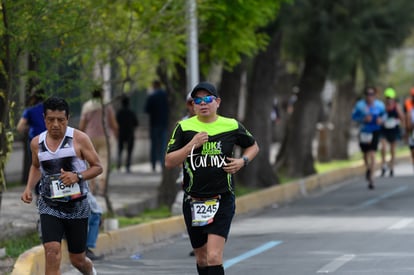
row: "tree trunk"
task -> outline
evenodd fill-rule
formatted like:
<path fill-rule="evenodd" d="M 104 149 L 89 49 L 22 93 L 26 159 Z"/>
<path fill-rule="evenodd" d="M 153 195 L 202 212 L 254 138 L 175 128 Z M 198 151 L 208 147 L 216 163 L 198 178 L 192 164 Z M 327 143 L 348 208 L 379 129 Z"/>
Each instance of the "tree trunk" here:
<path fill-rule="evenodd" d="M 294 88 L 298 81 L 298 75 L 287 72 L 285 66 L 281 64 L 279 67 L 278 72 L 279 75 L 277 79 L 276 97 L 278 101 L 278 119 L 277 123 L 273 123 L 273 129 L 272 142 L 282 142 L 284 135 L 285 135 L 288 119 L 290 117 L 289 108 Z M 276 157 L 275 155 L 271 163 L 275 162 Z"/>
<path fill-rule="evenodd" d="M 299 89 L 298 98 L 294 106 L 293 112 L 288 123 L 287 131 L 283 141 L 282 146 L 277 157 L 276 168 L 285 170 L 288 177 L 303 177 L 315 173 L 314 162 L 314 158 L 312 152 L 312 141 L 314 140 L 316 124 L 319 116 L 322 104 L 321 97 L 321 93 L 323 89 L 328 69 L 328 62 L 317 56 L 313 55 L 311 49 L 305 59 L 305 67 L 299 82 Z"/>
<path fill-rule="evenodd" d="M 30 146 L 28 143 L 28 134 L 27 131 L 24 135 L 23 140 L 24 145 L 23 166 L 23 171 L 22 175 L 21 182 L 22 185 L 26 185 L 28 178 L 30 168 L 31 164 L 31 153 Z M 38 63 L 38 58 L 36 58 L 34 53 L 32 53 L 27 55 L 27 68 L 24 68 L 24 70 L 33 71 L 38 71 L 39 64 Z M 28 100 L 28 96 L 35 86 L 39 84 L 39 81 L 33 77 L 30 77 L 27 82 L 27 86 L 25 90 L 25 106 L 29 108 Z"/>
<path fill-rule="evenodd" d="M 168 95 L 170 107 L 169 132 L 170 134 L 178 121 L 182 119 L 181 112 L 176 110 L 185 110 L 185 99 L 188 92 L 186 89 L 186 75 L 185 68 L 181 67 L 178 67 L 176 76 L 172 79 L 168 76 L 166 68 L 161 61 L 157 73 L 162 83 L 165 84 Z M 158 204 L 171 206 L 175 199 L 178 190 L 176 182 L 181 168 L 177 168 L 179 167 L 171 169 L 163 169 L 161 183 L 158 190 Z"/>
<path fill-rule="evenodd" d="M 104 131 L 105 140 L 107 153 L 107 159 L 106 161 L 108 166 L 106 170 L 105 181 L 105 187 L 103 191 L 103 195 L 105 199 L 106 206 L 108 214 L 108 216 L 112 217 L 115 213 L 111 202 L 108 194 L 109 186 L 109 181 L 111 166 L 111 157 L 110 138 L 107 126 L 106 128 L 106 125 L 110 125 L 106 123 L 106 107 L 103 101 L 103 100 L 102 96 L 100 99 L 101 101 L 102 119 L 101 121 Z"/>
<path fill-rule="evenodd" d="M 3 67 L 0 76 L 0 88 L 3 92 L 0 98 L 0 194 L 2 197 L 3 190 L 6 186 L 5 171 L 5 165 L 8 157 L 12 149 L 13 137 L 10 125 L 10 118 L 12 115 L 9 108 L 12 105 L 10 101 L 13 89 L 13 82 L 15 70 L 14 64 L 12 60 L 11 43 L 11 38 L 10 33 L 12 33 L 9 27 L 8 14 L 8 8 L 4 2 L 1 3 L 4 32 L 2 37 L 3 41 L 3 49 L 5 52 L 5 59 L 1 60 Z M 0 211 L 1 209 L 1 203 L 0 205 Z"/>
<path fill-rule="evenodd" d="M 277 74 L 279 66 L 281 34 L 278 30 L 276 24 L 268 27 L 267 31 L 271 40 L 266 50 L 258 54 L 254 59 L 252 71 L 252 75 L 250 79 L 247 97 L 247 111 L 244 122 L 247 128 L 255 137 L 260 148 L 260 151 L 255 160 L 249 165 L 248 169 L 242 169 L 236 177 L 244 186 L 257 186 L 264 187 L 274 185 L 279 182 L 277 176 L 273 170 L 270 161 L 270 148 L 272 141 L 272 126 L 271 115 L 273 100 L 275 94 L 277 82 Z"/>
<path fill-rule="evenodd" d="M 331 157 L 334 159 L 345 160 L 349 158 L 348 150 L 348 146 L 350 137 L 351 119 L 351 114 L 353 106 L 357 97 L 355 90 L 355 86 L 356 70 L 352 71 L 351 78 L 344 81 L 339 82 L 337 86 L 337 90 L 334 97 L 332 104 L 332 109 L 330 115 L 330 120 L 334 128 L 330 136 L 331 140 L 330 144 L 335 145 L 335 150 L 331 150 Z"/>
<path fill-rule="evenodd" d="M 220 96 L 222 100 L 218 113 L 223 116 L 236 118 L 238 117 L 238 113 L 240 94 L 242 79 L 241 80 L 242 74 L 246 69 L 246 62 L 242 62 L 234 67 L 232 71 L 227 70 L 223 70 L 221 80 L 219 91 Z"/>

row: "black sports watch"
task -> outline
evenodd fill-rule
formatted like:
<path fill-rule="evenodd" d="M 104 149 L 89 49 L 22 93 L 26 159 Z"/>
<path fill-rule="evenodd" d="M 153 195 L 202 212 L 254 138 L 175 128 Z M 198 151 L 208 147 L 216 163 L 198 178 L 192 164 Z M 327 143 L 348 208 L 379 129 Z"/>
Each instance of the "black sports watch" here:
<path fill-rule="evenodd" d="M 83 181 L 83 175 L 79 172 L 73 172 L 77 175 L 78 181 L 79 182 Z"/>

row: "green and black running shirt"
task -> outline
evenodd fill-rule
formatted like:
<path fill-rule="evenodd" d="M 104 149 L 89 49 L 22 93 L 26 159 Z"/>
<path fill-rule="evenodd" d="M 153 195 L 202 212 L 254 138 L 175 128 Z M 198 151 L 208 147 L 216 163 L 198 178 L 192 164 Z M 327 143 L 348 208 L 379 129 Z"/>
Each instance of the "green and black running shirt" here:
<path fill-rule="evenodd" d="M 174 130 L 171 138 L 168 144 L 167 153 L 175 151 L 183 147 L 192 140 L 193 136 L 200 132 L 207 132 L 209 137 L 208 142 L 204 143 L 202 147 L 192 149 L 183 164 L 184 179 L 183 184 L 183 189 L 186 193 L 196 197 L 205 198 L 234 191 L 234 184 L 232 175 L 224 171 L 223 167 L 227 161 L 227 157 L 233 157 L 234 146 L 237 145 L 243 148 L 249 147 L 255 143 L 255 139 L 245 128 L 241 123 L 234 119 L 218 116 L 217 120 L 211 123 L 206 123 L 200 122 L 196 116 L 178 122 Z"/>

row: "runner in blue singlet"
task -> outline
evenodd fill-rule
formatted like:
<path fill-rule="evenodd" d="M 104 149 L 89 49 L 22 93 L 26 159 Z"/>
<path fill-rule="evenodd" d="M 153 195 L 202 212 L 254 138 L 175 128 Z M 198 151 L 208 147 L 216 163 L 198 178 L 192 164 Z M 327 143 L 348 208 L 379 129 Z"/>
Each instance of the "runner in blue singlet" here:
<path fill-rule="evenodd" d="M 352 119 L 360 124 L 359 141 L 360 148 L 363 154 L 363 157 L 366 168 L 366 178 L 368 182 L 368 189 L 374 189 L 373 175 L 375 164 L 375 155 L 378 148 L 378 145 L 381 127 L 384 119 L 385 111 L 384 103 L 376 98 L 376 89 L 372 87 L 368 87 L 364 89 L 364 94 L 365 98 L 360 100 L 356 103 L 352 112 Z"/>

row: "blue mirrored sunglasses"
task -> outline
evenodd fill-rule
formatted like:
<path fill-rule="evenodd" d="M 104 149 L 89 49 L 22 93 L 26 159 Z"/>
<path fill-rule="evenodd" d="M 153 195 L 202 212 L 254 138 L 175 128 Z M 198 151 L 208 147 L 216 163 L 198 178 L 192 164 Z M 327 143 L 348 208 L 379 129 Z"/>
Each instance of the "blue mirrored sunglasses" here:
<path fill-rule="evenodd" d="M 202 103 L 203 101 L 207 104 L 211 103 L 212 102 L 216 99 L 216 97 L 211 95 L 208 96 L 201 97 L 197 97 L 193 99 L 194 103 L 198 105 Z"/>

